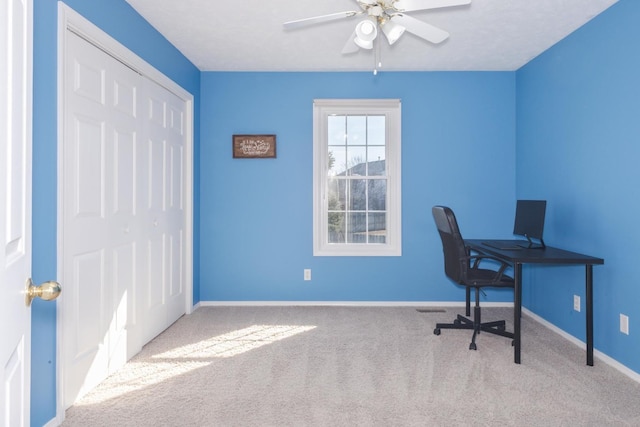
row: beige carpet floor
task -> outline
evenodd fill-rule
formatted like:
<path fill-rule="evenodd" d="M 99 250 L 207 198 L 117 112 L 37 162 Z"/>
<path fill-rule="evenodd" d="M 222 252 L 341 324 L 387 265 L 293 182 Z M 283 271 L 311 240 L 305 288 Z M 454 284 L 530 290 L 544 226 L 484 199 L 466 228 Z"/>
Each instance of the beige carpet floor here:
<path fill-rule="evenodd" d="M 127 365 L 66 411 L 65 427 L 76 426 L 640 426 L 640 384 L 597 359 L 593 368 L 585 365 L 585 351 L 525 315 L 522 322 L 522 365 L 514 365 L 511 339 L 485 334 L 478 337 L 478 351 L 469 351 L 470 331 L 443 330 L 439 337 L 432 333 L 437 321 L 450 321 L 463 310 L 449 307 L 445 312 L 424 312 L 408 307 L 206 307 L 182 318 L 146 346 Z M 483 321 L 512 318 L 512 310 L 505 308 L 483 308 Z"/>

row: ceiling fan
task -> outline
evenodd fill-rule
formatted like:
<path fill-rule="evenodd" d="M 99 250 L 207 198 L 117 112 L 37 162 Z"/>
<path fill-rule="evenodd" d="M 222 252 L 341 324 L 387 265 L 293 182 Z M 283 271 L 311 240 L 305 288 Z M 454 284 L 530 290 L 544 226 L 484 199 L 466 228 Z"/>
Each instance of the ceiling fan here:
<path fill-rule="evenodd" d="M 472 0 L 355 0 L 359 6 L 361 10 L 356 10 L 340 12 L 286 22 L 283 24 L 285 29 L 294 29 L 310 25 L 357 16 L 364 15 L 364 19 L 357 24 L 353 32 L 342 49 L 343 54 L 356 52 L 360 49 L 373 49 L 375 41 L 380 30 L 384 34 L 391 46 L 407 31 L 429 42 L 436 44 L 440 43 L 449 37 L 449 33 L 439 28 L 406 14 L 407 12 L 457 6 L 470 4 Z"/>

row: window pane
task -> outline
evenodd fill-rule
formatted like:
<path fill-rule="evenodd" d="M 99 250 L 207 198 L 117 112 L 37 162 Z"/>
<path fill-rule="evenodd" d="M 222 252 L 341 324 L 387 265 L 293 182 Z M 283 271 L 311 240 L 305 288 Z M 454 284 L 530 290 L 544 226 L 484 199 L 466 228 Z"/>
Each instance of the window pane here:
<path fill-rule="evenodd" d="M 329 116 L 327 121 L 327 125 L 328 145 L 345 145 L 346 116 Z"/>
<path fill-rule="evenodd" d="M 380 116 L 369 116 L 367 121 L 368 133 L 367 131 L 368 139 L 368 145 L 378 145 L 385 146 L 386 132 L 385 128 L 386 118 L 383 114 Z"/>
<path fill-rule="evenodd" d="M 386 213 L 370 213 L 368 216 L 369 219 L 368 224 L 368 231 L 369 243 L 386 243 Z"/>
<path fill-rule="evenodd" d="M 346 226 L 345 217 L 345 212 L 330 212 L 328 215 L 328 243 L 345 243 L 345 224 Z"/>
<path fill-rule="evenodd" d="M 347 119 L 347 141 L 346 141 L 348 145 L 365 145 L 367 140 L 367 116 L 348 116 Z"/>
<path fill-rule="evenodd" d="M 376 161 L 370 161 L 368 164 L 367 172 L 368 170 L 368 176 L 386 176 L 386 161 L 384 160 L 378 160 Z"/>
<path fill-rule="evenodd" d="M 353 147 L 349 146 L 347 150 L 347 155 L 348 175 L 362 176 L 366 176 L 366 147 Z"/>
<path fill-rule="evenodd" d="M 347 216 L 348 220 L 347 243 L 366 243 L 366 213 L 349 213 Z"/>
<path fill-rule="evenodd" d="M 346 165 L 347 164 L 346 157 L 346 146 L 329 146 L 328 171 L 328 176 L 344 175 L 347 168 Z"/>
<path fill-rule="evenodd" d="M 328 211 L 340 211 L 345 209 L 346 191 L 346 181 L 334 178 L 329 178 L 327 184 L 328 206 Z"/>
<path fill-rule="evenodd" d="M 386 200 L 387 184 L 387 180 L 383 179 L 373 179 L 368 181 L 368 209 L 374 211 L 382 211 L 386 210 Z"/>
<path fill-rule="evenodd" d="M 349 191 L 348 192 L 348 205 L 347 209 L 352 211 L 357 210 L 366 210 L 366 184 L 367 180 L 361 180 L 349 179 L 348 182 Z"/>

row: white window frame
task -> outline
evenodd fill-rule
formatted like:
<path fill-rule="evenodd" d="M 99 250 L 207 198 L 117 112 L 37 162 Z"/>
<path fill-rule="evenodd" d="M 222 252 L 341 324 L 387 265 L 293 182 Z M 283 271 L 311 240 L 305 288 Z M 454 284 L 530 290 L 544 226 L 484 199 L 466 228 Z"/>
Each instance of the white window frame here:
<path fill-rule="evenodd" d="M 402 256 L 401 235 L 401 103 L 399 99 L 315 99 L 313 107 L 313 222 L 313 256 Z M 386 200 L 387 224 L 386 243 L 328 243 L 328 219 L 327 176 L 329 156 L 327 129 L 328 116 L 333 115 L 363 115 L 386 115 L 386 146 L 387 196 Z"/>

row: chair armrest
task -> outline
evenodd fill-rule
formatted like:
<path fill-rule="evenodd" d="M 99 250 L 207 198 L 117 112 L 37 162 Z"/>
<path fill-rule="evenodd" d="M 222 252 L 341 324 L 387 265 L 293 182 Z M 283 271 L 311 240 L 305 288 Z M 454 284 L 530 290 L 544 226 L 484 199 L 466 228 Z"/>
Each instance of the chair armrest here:
<path fill-rule="evenodd" d="M 475 269 L 479 268 L 481 261 L 486 260 L 491 260 L 496 262 L 501 265 L 497 271 L 496 269 L 496 275 L 494 279 L 496 281 L 500 281 L 504 275 L 505 271 L 511 265 L 496 257 L 490 255 L 480 254 L 476 254 L 474 255 L 469 255 L 460 259 L 460 262 L 467 261 L 473 261 L 473 266 L 469 268 Z"/>

